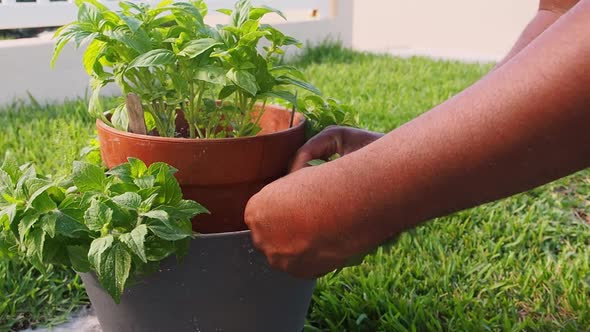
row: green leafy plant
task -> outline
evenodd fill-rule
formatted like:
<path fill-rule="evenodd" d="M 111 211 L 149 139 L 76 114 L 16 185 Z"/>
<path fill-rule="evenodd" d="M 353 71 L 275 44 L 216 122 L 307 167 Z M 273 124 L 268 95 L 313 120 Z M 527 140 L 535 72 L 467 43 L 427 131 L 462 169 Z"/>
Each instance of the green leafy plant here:
<path fill-rule="evenodd" d="M 276 99 L 300 106 L 293 90 L 302 89 L 313 95 L 315 104 L 331 106 L 315 108 L 311 113 L 298 108 L 309 117 L 315 131 L 329 119 L 338 121 L 341 115 L 320 115 L 319 111 L 329 113 L 336 109 L 345 110 L 333 100 L 320 98 L 321 94 L 297 68 L 280 63 L 287 46 L 302 46 L 298 41 L 267 24 L 262 24 L 261 19 L 266 15 L 272 13 L 285 17 L 280 11 L 264 6 L 252 6 L 249 0 L 239 0 L 233 9 L 223 9 L 218 11 L 229 16 L 229 23 L 211 27 L 203 22 L 209 11 L 204 1 L 176 2 L 165 0 L 154 7 L 128 2 L 120 2 L 121 11 L 112 11 L 95 0 L 76 0 L 79 9 L 77 20 L 59 29 L 55 35 L 56 41 L 52 65 L 68 41 L 74 41 L 78 47 L 87 45 L 83 58 L 84 67 L 91 77 L 92 93 L 89 102 L 89 111 L 95 116 L 121 130 L 127 130 L 128 116 L 124 103 L 110 111 L 110 117 L 105 115 L 99 99 L 101 87 L 114 82 L 121 88 L 123 95 L 134 93 L 140 97 L 149 131 L 168 137 L 180 136 L 176 127 L 177 114 L 181 113 L 188 124 L 188 137 L 195 138 L 239 137 L 254 135 L 260 131 L 258 123 L 267 103 Z"/>
<path fill-rule="evenodd" d="M 20 253 L 40 271 L 45 271 L 49 264 L 68 266 L 79 272 L 95 272 L 105 291 L 106 289 L 117 303 L 126 286 L 136 278 L 155 269 L 160 261 L 174 254 L 180 259 L 186 254 L 193 234 L 191 220 L 195 215 L 208 212 L 204 207 L 193 201 L 182 199 L 181 190 L 174 176 L 175 169 L 163 163 L 156 163 L 147 167 L 141 160 L 129 158 L 128 162 L 107 172 L 96 164 L 78 161 L 74 163 L 71 179 L 54 179 L 38 174 L 30 163 L 19 167 L 12 157 L 7 156 L 0 169 L 0 251 Z"/>
<path fill-rule="evenodd" d="M 358 115 L 351 106 L 342 103 L 335 99 L 331 98 L 325 99 L 319 96 L 311 95 L 298 100 L 298 109 L 310 120 L 307 129 L 307 134 L 308 138 L 317 134 L 322 130 L 330 125 L 357 126 L 359 122 Z"/>

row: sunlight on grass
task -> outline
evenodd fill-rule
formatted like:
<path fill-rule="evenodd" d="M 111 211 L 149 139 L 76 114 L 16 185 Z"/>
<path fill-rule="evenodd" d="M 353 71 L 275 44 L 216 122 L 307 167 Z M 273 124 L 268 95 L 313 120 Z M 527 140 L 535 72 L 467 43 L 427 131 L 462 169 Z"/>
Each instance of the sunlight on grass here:
<path fill-rule="evenodd" d="M 308 320 L 308 331 L 485 331 L 489 330 L 584 331 L 590 325 L 590 172 L 586 171 L 533 191 L 441 219 L 403 235 L 395 245 L 381 249 L 361 266 L 345 270 L 336 277 L 326 277 L 319 281 Z M 444 101 L 485 74 L 492 65 L 469 65 L 456 62 L 438 62 L 421 58 L 404 59 L 357 53 L 335 47 L 310 49 L 298 63 L 315 84 L 326 94 L 352 104 L 360 111 L 362 126 L 376 131 L 389 131 Z M 87 115 L 84 101 L 75 101 L 59 105 L 25 105 L 17 103 L 0 110 L 0 151 L 13 150 L 20 162 L 34 161 L 44 173 L 58 174 L 66 171 L 93 133 L 93 120 Z M 49 276 L 41 276 L 21 262 L 0 257 L 0 331 L 37 324 L 53 324 L 61 322 L 77 307 L 87 302 L 86 296 L 74 273 L 55 268 Z"/>

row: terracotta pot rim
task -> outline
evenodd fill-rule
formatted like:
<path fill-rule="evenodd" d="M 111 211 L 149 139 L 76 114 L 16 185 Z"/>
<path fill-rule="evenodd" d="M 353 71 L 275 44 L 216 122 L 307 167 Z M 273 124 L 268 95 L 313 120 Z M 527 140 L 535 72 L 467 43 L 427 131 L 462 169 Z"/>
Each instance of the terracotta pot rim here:
<path fill-rule="evenodd" d="M 300 119 L 299 123 L 293 125 L 293 127 L 275 132 L 253 136 L 240 137 L 234 138 L 195 139 L 189 138 L 166 137 L 145 135 L 138 134 L 122 131 L 106 124 L 100 119 L 96 119 L 96 126 L 116 136 L 125 136 L 130 139 L 177 144 L 197 143 L 202 144 L 222 144 L 229 143 L 252 140 L 263 139 L 269 137 L 279 137 L 285 135 L 287 135 L 305 125 L 306 121 L 307 121 L 303 114 L 296 112 L 295 116 Z M 272 105 L 268 105 L 265 107 L 272 107 L 291 112 L 288 109 L 280 106 Z"/>

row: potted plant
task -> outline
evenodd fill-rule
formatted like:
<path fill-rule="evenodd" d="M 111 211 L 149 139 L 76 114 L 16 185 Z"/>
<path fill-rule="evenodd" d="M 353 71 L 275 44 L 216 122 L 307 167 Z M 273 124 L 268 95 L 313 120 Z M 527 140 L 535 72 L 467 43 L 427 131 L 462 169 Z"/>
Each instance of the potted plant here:
<path fill-rule="evenodd" d="M 270 13 L 285 17 L 280 11 L 266 7 L 253 7 L 248 0 L 237 1 L 234 10 L 224 9 L 219 12 L 229 16 L 229 23 L 212 27 L 203 22 L 208 12 L 204 1 L 178 2 L 164 1 L 154 7 L 127 2 L 120 3 L 121 10 L 116 12 L 93 0 L 80 0 L 77 20 L 57 30 L 53 62 L 69 40 L 86 47 L 82 62 L 92 80 L 89 110 L 97 119 L 99 145 L 90 150 L 96 155 L 99 148 L 104 168 L 88 163 L 76 163 L 70 181 L 57 181 L 38 176 L 27 167 L 16 169 L 14 163 L 6 162 L 3 170 L 12 182 L 0 172 L 10 199 L 0 203 L 2 220 L 13 242 L 40 270 L 47 262 L 71 266 L 80 273 L 104 331 L 216 330 L 231 331 L 301 331 L 315 281 L 296 279 L 269 268 L 265 258 L 253 248 L 249 233 L 243 221 L 243 212 L 248 199 L 265 185 L 285 174 L 290 160 L 306 138 L 330 124 L 354 125 L 355 117 L 351 109 L 330 98 L 325 99 L 300 71 L 279 61 L 287 46 L 301 44 L 270 25 L 260 23 L 263 16 Z M 103 110 L 100 99 L 100 89 L 110 83 L 118 84 L 124 97 L 120 105 L 112 110 Z M 180 265 L 172 255 L 184 258 Z"/>

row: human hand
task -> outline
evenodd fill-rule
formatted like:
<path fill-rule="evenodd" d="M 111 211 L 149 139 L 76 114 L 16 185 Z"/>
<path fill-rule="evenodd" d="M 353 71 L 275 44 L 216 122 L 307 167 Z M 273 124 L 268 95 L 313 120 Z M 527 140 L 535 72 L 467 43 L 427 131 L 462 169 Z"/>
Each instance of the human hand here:
<path fill-rule="evenodd" d="M 268 185 L 249 200 L 245 212 L 245 221 L 252 233 L 254 245 L 265 254 L 271 266 L 301 278 L 316 278 L 351 263 L 351 260 L 369 252 L 382 242 L 387 232 L 380 231 L 378 226 L 367 227 L 367 214 L 362 207 L 367 196 L 356 190 L 360 186 L 354 181 L 361 181 L 356 177 L 351 177 L 344 168 L 357 168 L 343 159 L 316 167 L 306 167 L 308 162 L 315 159 L 327 159 L 337 153 L 344 156 L 358 150 L 383 136 L 382 134 L 351 128 L 334 126 L 326 129 L 303 146 L 298 152 L 291 168 L 293 173 Z"/>
<path fill-rule="evenodd" d="M 576 5 L 580 0 L 540 0 L 539 10 L 543 10 L 553 12 L 558 14 L 562 14 L 568 11 Z"/>
<path fill-rule="evenodd" d="M 338 154 L 342 156 L 353 152 L 369 144 L 383 136 L 381 133 L 377 133 L 355 128 L 336 126 L 332 126 L 327 128 L 311 139 L 298 151 L 294 160 L 290 168 L 291 173 L 307 166 L 309 161 L 317 159 L 321 159 L 326 160 L 336 154 Z"/>
<path fill-rule="evenodd" d="M 249 200 L 245 212 L 245 221 L 251 231 L 254 244 L 267 258 L 268 262 L 273 268 L 284 271 L 296 277 L 306 279 L 317 278 L 346 265 L 354 257 L 366 253 L 375 247 L 380 239 L 373 241 L 369 239 L 375 236 L 380 236 L 381 232 L 375 231 L 376 227 L 367 227 L 367 221 L 356 215 L 360 208 L 355 208 L 354 198 L 346 195 L 357 195 L 358 193 L 342 192 L 330 179 L 335 171 L 323 168 L 330 165 L 326 164 L 321 166 L 302 169 L 270 184 Z M 338 199 L 332 199 L 337 194 Z"/>

